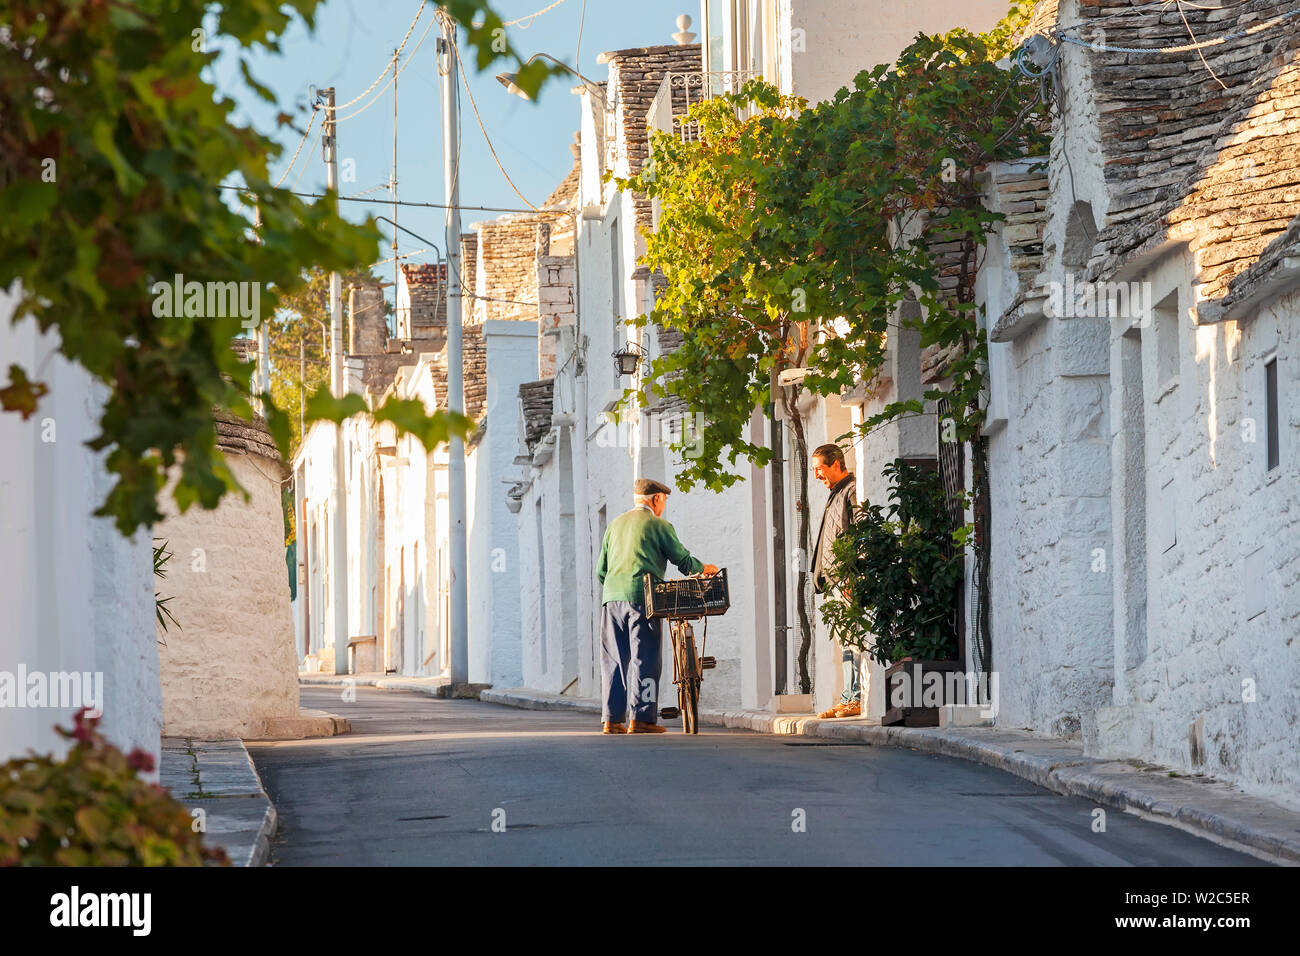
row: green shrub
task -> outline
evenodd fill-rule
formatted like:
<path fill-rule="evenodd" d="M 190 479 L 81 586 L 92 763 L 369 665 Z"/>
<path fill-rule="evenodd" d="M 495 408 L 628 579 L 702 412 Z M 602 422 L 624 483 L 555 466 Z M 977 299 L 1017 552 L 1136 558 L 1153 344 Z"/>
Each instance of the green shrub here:
<path fill-rule="evenodd" d="M 868 651 L 874 659 L 885 665 L 906 659 L 951 660 L 957 657 L 956 603 L 963 582 L 963 545 L 969 528 L 951 529 L 950 500 L 937 473 L 896 459 L 881 472 L 890 482 L 888 507 L 866 502 L 857 508 L 855 519 L 833 545 L 834 559 L 826 576 L 832 585 L 821 611 L 834 637 L 842 643 Z"/>
<path fill-rule="evenodd" d="M 142 780 L 137 774 L 154 770 L 153 756 L 137 748 L 128 755 L 110 744 L 97 730 L 98 718 L 88 716 L 84 707 L 74 718 L 74 729 L 55 728 L 58 734 L 74 742 L 63 760 L 36 754 L 15 758 L 0 767 L 0 866 L 127 866 L 197 866 L 206 863 L 229 864 L 224 849 L 203 847 L 200 834 L 193 831 L 191 813 L 162 787 Z"/>

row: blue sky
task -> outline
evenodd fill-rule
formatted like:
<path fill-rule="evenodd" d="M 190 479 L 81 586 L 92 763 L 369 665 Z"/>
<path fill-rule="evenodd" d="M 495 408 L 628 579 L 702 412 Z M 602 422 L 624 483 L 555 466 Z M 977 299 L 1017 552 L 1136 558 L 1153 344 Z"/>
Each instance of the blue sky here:
<path fill-rule="evenodd" d="M 282 39 L 281 54 L 256 57 L 252 74 L 279 97 L 279 108 L 301 116 L 300 127 L 309 119 L 307 86 L 334 87 L 340 105 L 357 96 L 384 70 L 420 4 L 415 0 L 327 0 L 319 9 L 314 32 L 298 24 Z M 508 94 L 494 77 L 504 64 L 477 75 L 470 71 L 470 88 L 502 164 L 528 200 L 539 204 L 567 173 L 573 160 L 568 147 L 578 123 L 578 98 L 568 92 L 577 81 L 559 76 L 546 84 L 536 104 Z M 565 0 L 527 24 L 507 28 L 512 43 L 524 56 L 540 51 L 554 55 L 596 81 L 604 79 L 608 68 L 595 62 L 602 51 L 672 42 L 676 15 L 686 13 L 698 22 L 698 0 L 584 0 L 569 0 Z M 434 7 L 429 3 L 399 61 L 397 166 L 398 198 L 409 201 L 443 202 L 441 102 L 435 56 L 436 25 L 425 35 Z M 342 195 L 357 194 L 388 182 L 393 158 L 393 92 L 390 84 L 364 112 L 339 123 L 339 157 L 354 162 L 356 181 L 342 183 Z M 461 204 L 522 207 L 494 161 L 475 120 L 468 95 L 462 90 Z M 273 181 L 282 173 L 301 137 L 291 129 L 275 127 L 275 109 L 245 89 L 232 57 L 216 62 L 218 86 L 241 105 L 234 117 L 281 141 L 286 151 L 271 167 Z M 284 186 L 290 186 L 302 172 L 298 190 L 322 191 L 326 176 L 319 142 L 309 150 L 320 126 L 319 120 Z M 441 244 L 443 211 L 407 208 L 399 209 L 400 224 Z M 494 0 L 493 7 L 506 23 L 547 7 L 553 0 Z M 345 215 L 361 219 L 367 210 L 391 217 L 390 205 L 343 203 Z M 413 252 L 425 244 L 399 233 L 399 252 Z M 462 224 L 496 216 L 465 211 Z M 369 102 L 375 93 L 340 114 L 340 120 Z M 393 278 L 392 264 L 375 270 L 388 282 Z M 366 194 L 377 199 L 391 198 L 386 187 Z M 424 255 L 408 261 L 432 261 Z"/>

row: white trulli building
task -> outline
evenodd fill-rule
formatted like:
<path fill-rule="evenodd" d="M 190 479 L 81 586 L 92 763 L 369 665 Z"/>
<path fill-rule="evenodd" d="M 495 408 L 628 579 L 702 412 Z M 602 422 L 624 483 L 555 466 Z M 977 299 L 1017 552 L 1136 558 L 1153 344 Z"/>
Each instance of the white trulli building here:
<path fill-rule="evenodd" d="M 193 507 L 179 514 L 167 495 L 163 505 L 164 518 L 153 530 L 172 555 L 156 588 L 171 599 L 167 606 L 179 623 L 166 633 L 158 650 L 163 694 L 163 733 L 168 736 L 208 738 L 255 737 L 298 730 L 299 703 L 294 635 L 284 554 L 285 527 L 281 491 L 287 472 L 272 437 L 260 420 L 245 421 L 219 410 L 215 412 L 218 448 L 231 472 L 249 498 L 232 491 L 214 511 Z"/>
<path fill-rule="evenodd" d="M 1300 411 L 1300 38 L 1293 21 L 1203 50 L 1135 56 L 1103 47 L 1171 47 L 1186 43 L 1187 29 L 1175 12 L 1113 0 L 1060 3 L 1059 27 L 1093 47 L 1063 43 L 1055 80 L 1065 110 L 1054 131 L 1042 274 L 1002 310 L 994 310 L 992 402 L 1002 405 L 1006 425 L 989 440 L 993 493 L 992 654 L 1003 688 L 999 724 L 1082 738 L 1092 754 L 1143 759 L 1236 782 L 1246 789 L 1294 802 L 1300 789 L 1300 659 L 1294 642 L 1300 634 Z M 1198 38 L 1227 38 L 1292 6 L 1251 1 L 1225 10 L 1184 10 Z M 1114 302 L 1104 314 L 1089 314 L 1088 293 Z"/>

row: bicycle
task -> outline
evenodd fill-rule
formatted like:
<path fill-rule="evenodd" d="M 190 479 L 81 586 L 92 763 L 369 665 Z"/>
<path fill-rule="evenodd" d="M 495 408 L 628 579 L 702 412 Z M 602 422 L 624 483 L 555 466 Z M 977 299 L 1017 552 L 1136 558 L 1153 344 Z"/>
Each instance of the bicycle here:
<path fill-rule="evenodd" d="M 692 621 L 705 618 L 703 645 L 707 650 L 707 617 L 726 612 L 729 606 L 729 594 L 726 570 L 721 568 L 714 576 L 692 575 L 673 581 L 658 581 L 648 572 L 644 578 L 647 614 L 651 620 L 668 619 L 673 651 L 674 683 L 677 687 L 678 706 L 660 708 L 660 718 L 667 720 L 682 716 L 684 734 L 698 734 L 699 719 L 698 713 L 703 671 L 715 668 L 717 659 L 697 652 Z"/>

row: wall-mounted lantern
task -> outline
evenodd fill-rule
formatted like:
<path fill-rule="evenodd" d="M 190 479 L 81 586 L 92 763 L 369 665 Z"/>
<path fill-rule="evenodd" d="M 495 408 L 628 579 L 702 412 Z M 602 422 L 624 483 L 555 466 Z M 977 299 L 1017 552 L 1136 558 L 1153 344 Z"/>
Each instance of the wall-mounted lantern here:
<path fill-rule="evenodd" d="M 647 350 L 633 342 L 627 342 L 621 350 L 613 353 L 617 375 L 624 376 L 631 376 L 635 374 L 641 359 L 647 355 Z"/>

